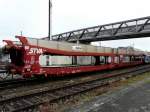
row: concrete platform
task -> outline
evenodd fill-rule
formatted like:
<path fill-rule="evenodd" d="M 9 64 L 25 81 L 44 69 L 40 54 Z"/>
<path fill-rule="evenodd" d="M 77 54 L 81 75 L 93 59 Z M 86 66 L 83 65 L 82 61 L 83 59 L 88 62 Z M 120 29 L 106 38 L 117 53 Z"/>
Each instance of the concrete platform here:
<path fill-rule="evenodd" d="M 91 101 L 77 107 L 71 108 L 72 109 L 67 109 L 66 112 L 150 112 L 150 78 L 148 78 L 148 79 L 140 81 L 136 83 L 129 85 L 131 86 L 125 87 L 123 88 L 118 91 L 117 91 L 110 93 L 105 94 L 101 96 L 99 96 Z"/>

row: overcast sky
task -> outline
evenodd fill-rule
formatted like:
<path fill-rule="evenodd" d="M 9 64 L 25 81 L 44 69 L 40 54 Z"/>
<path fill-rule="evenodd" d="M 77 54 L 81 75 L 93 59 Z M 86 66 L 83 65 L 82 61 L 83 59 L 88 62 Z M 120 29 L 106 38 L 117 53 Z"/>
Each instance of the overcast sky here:
<path fill-rule="evenodd" d="M 52 12 L 52 34 L 55 34 L 78 29 L 86 27 L 92 27 L 90 26 L 100 25 L 108 23 L 116 22 L 124 20 L 132 19 L 141 17 L 150 16 L 150 0 L 52 0 L 53 7 Z M 0 42 L 4 39 L 14 39 L 14 36 L 20 34 L 20 31 L 23 31 L 23 35 L 26 36 L 38 38 L 41 37 L 46 37 L 48 34 L 48 0 L 0 0 Z M 117 41 L 102 42 L 102 45 L 115 47 L 120 46 L 125 46 L 130 45 L 134 43 L 134 47 L 140 48 L 144 50 L 150 50 L 150 38 L 145 38 L 143 39 L 136 39 Z"/>

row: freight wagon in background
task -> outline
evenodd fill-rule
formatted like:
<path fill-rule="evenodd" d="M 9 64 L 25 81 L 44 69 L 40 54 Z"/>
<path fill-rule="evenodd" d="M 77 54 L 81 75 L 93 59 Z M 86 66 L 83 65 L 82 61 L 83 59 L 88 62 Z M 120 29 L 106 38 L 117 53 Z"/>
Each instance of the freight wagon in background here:
<path fill-rule="evenodd" d="M 119 68 L 124 67 L 133 66 L 144 63 L 144 52 L 139 50 L 134 49 L 130 47 L 125 48 L 121 48 L 115 49 L 117 48 L 104 47 L 100 47 L 89 45 L 61 42 L 52 41 L 40 39 L 30 38 L 21 36 L 17 36 L 15 37 L 19 39 L 19 42 L 17 43 L 10 40 L 3 40 L 8 44 L 5 46 L 9 46 L 7 50 L 9 52 L 10 56 L 11 62 L 9 66 L 9 72 L 13 74 L 19 74 L 23 76 L 24 77 L 41 76 L 50 77 L 55 77 L 68 75 L 81 73 L 85 72 L 89 72 L 105 70 Z"/>
<path fill-rule="evenodd" d="M 0 58 L 0 63 L 8 63 L 12 60 L 10 60 L 10 55 L 8 54 L 3 54 Z"/>

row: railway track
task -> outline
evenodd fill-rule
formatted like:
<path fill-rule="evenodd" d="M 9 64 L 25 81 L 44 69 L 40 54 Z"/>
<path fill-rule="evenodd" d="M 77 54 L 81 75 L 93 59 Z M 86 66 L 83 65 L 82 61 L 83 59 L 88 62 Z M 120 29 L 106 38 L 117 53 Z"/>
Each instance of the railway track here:
<path fill-rule="evenodd" d="M 0 81 L 0 89 L 1 91 L 4 90 L 12 88 L 16 88 L 22 86 L 32 84 L 37 84 L 41 82 L 37 82 L 37 79 L 33 78 L 28 79 L 20 78 L 19 79 L 15 79 L 3 81 Z"/>
<path fill-rule="evenodd" d="M 140 74 L 146 72 L 150 71 L 150 65 L 143 65 L 145 66 L 135 68 L 128 71 L 124 71 L 119 73 L 109 74 L 108 74 L 104 76 L 100 75 L 99 77 L 94 78 L 82 82 L 76 83 L 71 84 L 60 87 L 55 88 L 47 87 L 43 87 L 42 89 L 32 90 L 26 92 L 15 94 L 13 94 L 5 96 L 1 96 L 0 99 L 0 110 L 6 112 L 18 112 L 33 109 L 38 106 L 43 104 L 46 102 L 52 103 L 53 102 L 58 101 L 62 99 L 67 98 L 71 96 L 79 94 L 99 87 L 104 86 L 110 83 L 121 80 L 124 77 L 131 77 L 131 76 Z M 44 100 L 44 99 L 48 99 L 49 100 Z"/>
<path fill-rule="evenodd" d="M 0 81 L 0 89 L 1 91 L 10 89 L 14 89 L 15 87 L 15 89 L 19 87 L 20 88 L 21 87 L 30 86 L 37 85 L 43 83 L 45 83 L 51 81 L 52 83 L 52 80 L 48 80 L 35 78 L 28 78 L 30 79 L 22 78 L 17 78 L 19 79 L 14 79 L 2 81 Z M 108 72 L 100 73 L 97 75 L 102 75 L 102 76 L 107 74 L 111 72 L 106 71 Z M 118 73 L 119 70 L 115 70 L 112 72 L 116 72 L 117 71 Z M 78 78 L 82 78 L 80 76 L 78 77 L 76 77 L 76 80 Z M 141 67 L 144 65 L 142 65 L 136 67 L 140 67 L 141 66 Z M 95 76 L 98 77 L 96 75 L 93 75 L 94 78 Z M 75 79 L 75 78 L 74 76 L 73 79 Z M 84 76 L 82 77 L 87 77 L 85 76 Z M 126 69 L 128 69 L 127 67 Z M 121 70 L 122 72 L 122 69 Z"/>

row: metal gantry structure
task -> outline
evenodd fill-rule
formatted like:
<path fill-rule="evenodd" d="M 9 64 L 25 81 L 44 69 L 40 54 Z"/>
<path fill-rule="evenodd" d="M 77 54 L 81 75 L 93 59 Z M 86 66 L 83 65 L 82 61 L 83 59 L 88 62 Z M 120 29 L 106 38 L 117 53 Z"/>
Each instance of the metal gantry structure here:
<path fill-rule="evenodd" d="M 74 42 L 78 41 L 82 43 L 88 43 L 96 41 L 116 40 L 123 39 L 137 38 L 146 37 L 150 37 L 150 16 L 146 17 L 140 18 L 124 21 L 108 24 L 91 27 L 77 30 L 72 31 L 59 34 L 55 35 L 52 36 L 52 40 L 59 41 L 63 41 Z"/>

